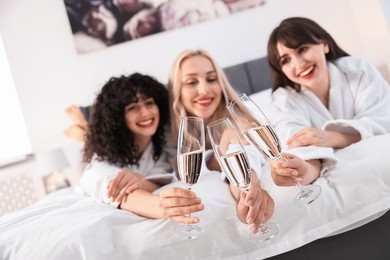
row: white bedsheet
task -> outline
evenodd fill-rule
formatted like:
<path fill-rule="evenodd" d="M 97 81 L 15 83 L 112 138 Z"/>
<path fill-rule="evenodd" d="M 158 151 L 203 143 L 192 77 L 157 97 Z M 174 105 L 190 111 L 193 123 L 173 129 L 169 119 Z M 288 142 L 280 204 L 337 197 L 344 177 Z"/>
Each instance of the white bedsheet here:
<path fill-rule="evenodd" d="M 26 209 L 0 218 L 0 259 L 160 259 L 261 259 L 282 253 L 301 246 L 319 238 L 354 228 L 378 217 L 390 208 L 390 165 L 388 155 L 390 151 L 390 134 L 371 138 L 350 146 L 336 153 L 339 159 L 338 165 L 330 172 L 329 176 L 318 179 L 315 183 L 322 186 L 322 195 L 306 208 L 295 208 L 291 203 L 298 190 L 293 187 L 277 187 L 265 173 L 262 182 L 275 200 L 276 209 L 271 221 L 281 225 L 278 237 L 264 244 L 254 243 L 248 239 L 249 227 L 239 222 L 235 214 L 235 202 L 231 196 L 227 185 L 220 181 L 219 176 L 215 175 L 202 176 L 194 191 L 202 198 L 206 209 L 198 214 L 201 219 L 200 225 L 205 231 L 201 238 L 190 240 L 176 237 L 172 231 L 176 224 L 167 220 L 151 220 L 98 203 L 69 189 L 56 192 L 38 203 Z M 183 186 L 179 181 L 170 185 Z"/>

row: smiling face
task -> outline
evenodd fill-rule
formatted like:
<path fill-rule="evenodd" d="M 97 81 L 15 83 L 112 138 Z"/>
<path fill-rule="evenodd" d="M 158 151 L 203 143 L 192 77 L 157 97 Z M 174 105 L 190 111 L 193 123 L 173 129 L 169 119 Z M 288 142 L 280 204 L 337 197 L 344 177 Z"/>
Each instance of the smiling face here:
<path fill-rule="evenodd" d="M 220 84 L 219 85 L 217 74 L 213 65 L 210 60 L 203 56 L 197 55 L 199 56 L 193 56 L 186 59 L 181 63 L 182 82 L 180 98 L 183 105 L 188 114 L 194 116 L 201 117 L 207 120 L 212 116 L 220 104 L 222 96 L 222 92 Z"/>
<path fill-rule="evenodd" d="M 138 102 L 132 103 L 126 106 L 124 112 L 126 124 L 130 131 L 132 131 L 135 137 L 135 140 L 140 139 L 146 140 L 150 140 L 157 130 L 160 118 L 159 110 L 153 98 L 148 98 L 144 99 L 138 95 Z"/>
<path fill-rule="evenodd" d="M 325 54 L 329 52 L 329 48 L 327 44 L 322 43 L 318 44 L 304 44 L 295 49 L 289 48 L 278 41 L 277 47 L 281 69 L 288 79 L 300 85 L 303 85 L 314 91 L 319 88 L 329 88 L 329 80 L 327 62 Z"/>

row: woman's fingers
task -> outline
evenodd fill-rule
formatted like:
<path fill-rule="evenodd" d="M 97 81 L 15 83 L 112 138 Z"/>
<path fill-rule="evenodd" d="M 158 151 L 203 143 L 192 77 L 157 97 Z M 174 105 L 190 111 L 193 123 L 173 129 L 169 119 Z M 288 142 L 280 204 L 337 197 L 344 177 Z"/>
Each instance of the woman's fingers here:
<path fill-rule="evenodd" d="M 266 191 L 261 189 L 258 189 L 259 194 L 255 197 L 257 198 L 253 205 L 249 207 L 245 204 L 245 193 L 243 192 L 239 201 L 237 205 L 237 213 L 240 220 L 244 223 L 251 225 L 250 229 L 252 233 L 256 232 L 262 223 L 264 223 L 269 220 L 273 213 L 274 209 L 274 204 L 273 200 Z"/>
<path fill-rule="evenodd" d="M 164 216 L 176 222 L 187 223 L 196 223 L 200 220 L 196 217 L 192 217 L 190 218 L 186 215 L 200 211 L 204 209 L 204 206 L 201 202 L 200 198 L 196 197 L 195 193 L 189 190 L 184 188 L 175 187 L 171 188 L 165 189 L 160 192 L 160 200 L 159 204 L 163 212 Z"/>
<path fill-rule="evenodd" d="M 249 190 L 245 195 L 245 204 L 248 206 L 253 206 L 256 201 L 262 198 L 258 198 L 259 193 L 258 192 L 259 187 L 255 186 L 256 185 L 251 185 Z"/>
<path fill-rule="evenodd" d="M 192 191 L 189 190 L 185 188 L 176 187 L 172 187 L 172 188 L 163 189 L 160 193 L 160 197 L 162 198 L 167 197 L 180 197 L 191 198 L 195 198 L 196 196 L 196 194 Z"/>
<path fill-rule="evenodd" d="M 267 223 L 273 214 L 274 210 L 274 202 L 272 198 L 271 198 L 265 190 L 262 197 L 263 199 L 256 220 L 255 220 L 250 229 L 253 234 L 257 232 L 261 224 Z"/>
<path fill-rule="evenodd" d="M 164 215 L 167 217 L 179 216 L 186 215 L 200 211 L 204 209 L 204 205 L 200 203 L 199 204 L 187 206 L 183 206 L 173 207 L 163 208 Z"/>
<path fill-rule="evenodd" d="M 291 186 L 301 182 L 303 177 L 299 175 L 299 171 L 297 170 L 302 164 L 302 159 L 291 154 L 285 153 L 283 155 L 285 160 L 276 161 L 274 160 L 270 161 L 271 174 L 274 181 L 276 185 L 281 186 Z"/>
<path fill-rule="evenodd" d="M 261 200 L 259 203 L 256 203 L 256 206 L 249 207 L 248 213 L 247 214 L 246 223 L 250 225 L 254 224 L 255 220 L 258 218 L 259 210 L 261 204 Z"/>
<path fill-rule="evenodd" d="M 250 205 L 248 203 L 249 208 L 246 221 L 249 224 L 254 224 L 259 215 L 260 214 L 261 214 L 260 210 L 263 202 L 262 194 L 262 190 L 260 186 L 261 185 L 257 185 L 253 187 L 251 185 L 251 189 L 257 194 L 253 195 L 254 200 L 253 201 Z M 248 199 L 247 197 L 246 202 Z M 253 200 L 248 200 L 251 201 Z"/>
<path fill-rule="evenodd" d="M 135 183 L 133 184 L 128 184 L 123 188 L 120 191 L 117 197 L 113 197 L 113 200 L 118 202 L 122 202 L 122 200 L 126 201 L 128 195 L 139 188 L 137 184 Z"/>
<path fill-rule="evenodd" d="M 279 186 L 292 186 L 297 184 L 301 182 L 302 180 L 302 178 L 300 177 L 289 177 L 281 176 L 275 175 L 277 176 L 273 176 L 273 179 L 276 185 Z"/>
<path fill-rule="evenodd" d="M 115 176 L 113 180 L 111 180 L 108 186 L 108 196 L 111 197 L 113 196 L 116 190 L 118 185 L 124 176 L 125 173 L 122 169 L 121 172 L 120 170 L 116 176 Z"/>
<path fill-rule="evenodd" d="M 271 173 L 279 176 L 290 177 L 296 177 L 298 176 L 298 172 L 295 168 L 293 164 L 289 164 L 291 163 L 289 162 L 285 164 L 284 165 L 286 166 L 279 165 L 281 166 L 275 167 L 271 166 Z"/>
<path fill-rule="evenodd" d="M 247 219 L 249 208 L 245 203 L 246 195 L 246 193 L 245 192 L 241 192 L 241 195 L 238 201 L 236 211 L 237 211 L 237 215 L 241 222 L 246 223 L 247 223 Z"/>
<path fill-rule="evenodd" d="M 175 222 L 187 224 L 195 224 L 199 222 L 201 220 L 197 217 L 180 216 L 172 216 L 174 217 L 169 217 L 167 218 Z"/>
<path fill-rule="evenodd" d="M 272 200 L 272 199 L 268 194 L 267 192 L 263 190 L 262 199 L 261 204 L 258 211 L 257 217 L 254 223 L 257 227 L 261 226 L 259 225 L 266 222 L 266 212 L 273 212 L 273 204 L 270 204 L 270 200 Z"/>
<path fill-rule="evenodd" d="M 140 187 L 137 185 L 139 184 L 135 183 L 133 184 L 128 184 L 125 188 L 125 190 L 124 188 L 126 194 L 130 194 L 131 193 Z"/>
<path fill-rule="evenodd" d="M 164 208 L 177 207 L 182 207 L 200 204 L 201 202 L 200 198 L 193 198 L 175 197 L 168 197 L 170 198 L 166 198 L 160 199 L 160 206 Z"/>
<path fill-rule="evenodd" d="M 115 198 L 117 197 L 122 193 L 120 192 L 125 193 L 125 189 L 128 184 L 133 184 L 128 182 L 130 181 L 125 178 L 121 178 L 120 182 L 117 185 L 113 193 L 112 197 Z"/>
<path fill-rule="evenodd" d="M 274 212 L 274 201 L 271 196 L 267 196 L 267 208 L 266 206 L 263 222 L 264 223 L 268 222 L 268 221 L 272 216 Z"/>

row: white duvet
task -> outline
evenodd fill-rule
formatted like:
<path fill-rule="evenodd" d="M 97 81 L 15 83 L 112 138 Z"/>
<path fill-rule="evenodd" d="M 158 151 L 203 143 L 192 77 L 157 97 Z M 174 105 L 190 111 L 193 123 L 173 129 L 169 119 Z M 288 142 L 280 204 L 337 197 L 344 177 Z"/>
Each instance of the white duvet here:
<path fill-rule="evenodd" d="M 283 253 L 306 244 L 314 240 L 356 227 L 376 218 L 390 208 L 390 165 L 388 155 L 390 151 L 390 134 L 367 139 L 336 152 L 339 161 L 336 167 L 330 170 L 329 175 L 318 179 L 315 183 L 322 186 L 322 194 L 316 201 L 304 208 L 293 208 L 292 201 L 298 190 L 293 187 L 284 188 L 275 186 L 268 174 L 263 174 L 262 185 L 268 190 L 275 201 L 276 208 L 271 221 L 280 224 L 280 232 L 276 238 L 263 244 L 253 242 L 248 239 L 249 227 L 239 222 L 235 214 L 235 203 L 226 184 L 220 181 L 219 176 L 215 175 L 202 176 L 194 191 L 202 198 L 206 209 L 198 214 L 201 220 L 199 224 L 205 231 L 201 238 L 190 240 L 177 237 L 173 234 L 173 229 L 176 224 L 167 220 L 150 220 L 106 205 L 100 204 L 69 189 L 56 192 L 29 208 L 0 218 L 0 259 L 171 259 L 260 259 Z M 170 185 L 182 185 L 179 181 Z"/>

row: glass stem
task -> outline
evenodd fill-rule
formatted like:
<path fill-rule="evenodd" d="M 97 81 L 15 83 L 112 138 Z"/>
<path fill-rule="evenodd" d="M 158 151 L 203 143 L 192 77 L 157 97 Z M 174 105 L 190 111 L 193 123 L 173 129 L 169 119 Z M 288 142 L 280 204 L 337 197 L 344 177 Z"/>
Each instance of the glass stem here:
<path fill-rule="evenodd" d="M 286 162 L 288 161 L 288 157 L 286 156 L 282 153 L 280 153 L 278 157 L 275 159 L 278 161 L 282 161 Z M 295 183 L 296 187 L 298 187 L 300 194 L 302 194 L 303 197 L 305 194 L 305 189 L 302 187 L 300 183 L 296 183 L 296 185 Z"/>
<path fill-rule="evenodd" d="M 187 230 L 190 231 L 193 229 L 192 224 L 187 224 Z M 191 192 L 192 188 L 191 186 L 187 186 L 187 187 Z M 191 213 L 190 214 L 189 212 L 188 217 L 191 218 Z"/>
<path fill-rule="evenodd" d="M 305 192 L 301 184 L 300 183 L 296 183 L 296 185 L 298 188 L 300 193 L 304 193 Z"/>

